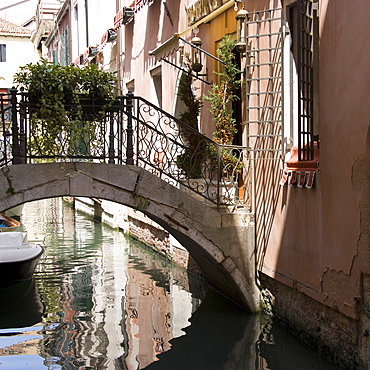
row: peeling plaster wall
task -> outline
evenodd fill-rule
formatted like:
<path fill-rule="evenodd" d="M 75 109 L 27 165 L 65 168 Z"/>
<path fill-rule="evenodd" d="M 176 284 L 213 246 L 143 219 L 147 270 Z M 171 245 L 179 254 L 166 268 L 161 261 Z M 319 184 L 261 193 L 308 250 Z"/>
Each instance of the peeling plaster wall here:
<path fill-rule="evenodd" d="M 265 196 L 264 209 L 257 209 L 257 253 L 260 257 L 260 270 L 266 274 L 289 286 L 294 288 L 354 319 L 358 319 L 358 304 L 361 299 L 361 274 L 369 274 L 369 260 L 369 147 L 370 107 L 367 100 L 370 93 L 369 76 L 370 54 L 367 41 L 370 37 L 368 22 L 370 3 L 360 0 L 350 6 L 343 0 L 321 0 L 319 4 L 320 15 L 319 86 L 319 98 L 320 114 L 317 118 L 320 137 L 320 169 L 312 189 L 289 187 L 279 188 L 279 184 L 260 184 L 256 191 L 257 202 Z"/>
<path fill-rule="evenodd" d="M 360 229 L 358 234 L 357 247 L 357 251 L 354 255 L 348 272 L 327 268 L 322 278 L 322 288 L 324 292 L 334 292 L 326 298 L 325 303 L 334 308 L 339 309 L 350 316 L 356 315 L 356 303 L 352 299 L 350 302 L 348 298 L 353 299 L 360 300 L 361 296 L 360 284 L 361 274 L 370 272 L 370 268 L 369 264 L 370 258 L 369 237 L 370 223 L 369 201 L 370 191 L 370 179 L 368 169 L 369 157 L 364 156 L 360 156 L 353 166 L 352 179 L 353 188 L 358 201 L 358 209 L 360 217 Z M 349 290 L 354 296 L 348 297 Z"/>
<path fill-rule="evenodd" d="M 305 312 L 311 312 L 314 317 L 322 311 L 326 316 L 320 331 L 323 338 L 327 334 L 333 350 L 341 350 L 343 355 L 352 357 L 361 369 L 369 366 L 369 295 L 368 278 L 370 271 L 370 108 L 368 100 L 370 93 L 370 50 L 367 43 L 370 38 L 369 18 L 370 4 L 367 0 L 359 0 L 350 4 L 344 0 L 319 0 L 320 19 L 319 64 L 319 116 L 315 119 L 320 137 L 320 169 L 312 189 L 285 186 L 279 189 L 278 180 L 273 184 L 262 184 L 256 190 L 257 201 L 264 206 L 256 210 L 257 228 L 257 252 L 260 269 L 280 300 L 279 314 L 297 325 L 299 321 L 305 323 Z M 294 314 L 283 301 L 288 296 L 294 297 Z M 310 334 L 315 334 L 315 318 L 310 325 L 301 325 Z M 341 338 L 340 333 L 347 334 Z"/>

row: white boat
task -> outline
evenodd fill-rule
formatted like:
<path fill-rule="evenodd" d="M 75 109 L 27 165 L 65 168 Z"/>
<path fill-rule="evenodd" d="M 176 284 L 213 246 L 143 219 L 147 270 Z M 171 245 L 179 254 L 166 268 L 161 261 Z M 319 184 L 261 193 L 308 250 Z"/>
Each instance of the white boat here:
<path fill-rule="evenodd" d="M 15 216 L 18 220 L 22 214 L 24 206 L 24 204 L 20 204 L 22 205 L 17 206 L 6 211 L 5 210 L 5 214 L 6 216 L 14 218 Z"/>
<path fill-rule="evenodd" d="M 39 259 L 44 251 L 43 247 L 39 245 L 30 243 L 27 242 L 27 233 L 21 232 L 7 232 L 5 233 L 0 233 L 0 286 L 6 286 L 14 283 L 31 279 L 33 275 Z"/>

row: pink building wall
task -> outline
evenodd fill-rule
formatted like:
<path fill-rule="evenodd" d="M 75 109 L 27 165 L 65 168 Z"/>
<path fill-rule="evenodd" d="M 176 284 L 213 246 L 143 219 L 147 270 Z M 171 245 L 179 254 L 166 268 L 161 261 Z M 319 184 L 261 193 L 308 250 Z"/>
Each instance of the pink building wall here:
<path fill-rule="evenodd" d="M 330 326 L 339 325 L 338 334 L 341 330 L 339 322 L 344 316 L 353 348 L 359 348 L 358 361 L 367 361 L 370 356 L 365 334 L 370 329 L 368 316 L 364 314 L 366 304 L 370 304 L 366 295 L 370 273 L 369 223 L 370 109 L 368 98 L 370 91 L 370 52 L 368 47 L 370 3 L 366 0 L 318 0 L 319 25 L 315 94 L 316 104 L 315 128 L 320 137 L 320 157 L 319 168 L 312 188 L 279 185 L 284 164 L 283 154 L 291 148 L 288 141 L 297 146 L 296 133 L 283 132 L 282 141 L 274 143 L 282 148 L 281 157 L 270 161 L 254 161 L 254 210 L 256 218 L 256 268 L 263 288 L 266 280 L 276 299 L 280 315 L 300 317 L 300 321 L 310 326 L 311 333 L 319 326 L 325 340 L 330 337 Z M 129 90 L 174 114 L 177 106 L 176 88 L 180 71 L 163 61 L 158 61 L 148 54 L 174 35 L 188 28 L 186 9 L 197 1 L 193 0 L 167 1 L 168 13 L 164 10 L 163 3 L 157 0 L 136 10 L 133 21 L 119 28 L 119 54 L 117 61 L 123 94 Z M 203 48 L 215 55 L 217 43 L 225 33 L 235 34 L 235 10 L 231 9 L 199 27 L 199 35 L 203 41 Z M 248 12 L 283 7 L 283 15 L 291 0 L 252 0 L 245 2 Z M 201 115 L 201 131 L 211 137 L 214 126 L 205 103 Z M 184 46 L 167 57 L 175 65 L 181 65 L 182 51 L 190 53 L 190 47 Z M 215 81 L 212 72 L 217 66 L 213 60 L 205 58 L 205 66 L 208 70 L 208 79 Z M 209 89 L 204 85 L 195 81 L 198 97 Z M 247 129 L 243 126 L 243 145 L 249 140 Z M 194 35 L 190 30 L 183 36 L 189 41 Z M 324 308 L 329 321 L 322 321 Z M 338 345 L 343 338 L 333 339 L 334 333 L 331 338 Z M 276 30 L 286 23 L 285 18 Z M 311 317 L 306 317 L 308 311 L 312 312 Z M 293 132 L 297 124 L 294 120 Z M 296 297 L 290 302 L 288 297 Z"/>
<path fill-rule="evenodd" d="M 285 186 L 279 190 L 278 200 L 263 264 L 262 271 L 353 318 L 358 318 L 357 302 L 361 297 L 361 274 L 370 274 L 368 234 L 368 181 L 369 127 L 370 107 L 366 100 L 370 90 L 369 77 L 370 54 L 366 45 L 369 33 L 367 12 L 370 6 L 365 0 L 350 5 L 345 1 L 329 1 L 320 1 L 319 98 L 320 170 L 317 174 L 315 184 L 312 189 Z"/>

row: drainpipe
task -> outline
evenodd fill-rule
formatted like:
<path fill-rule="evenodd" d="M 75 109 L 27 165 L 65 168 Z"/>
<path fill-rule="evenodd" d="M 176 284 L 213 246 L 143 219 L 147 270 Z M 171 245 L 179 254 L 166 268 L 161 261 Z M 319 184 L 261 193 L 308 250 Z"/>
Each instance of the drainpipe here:
<path fill-rule="evenodd" d="M 88 0 L 85 0 L 85 18 L 86 34 L 86 47 L 89 47 L 89 28 L 88 11 Z"/>
<path fill-rule="evenodd" d="M 121 28 L 117 30 L 117 39 L 116 43 L 117 47 L 116 64 L 118 79 L 117 83 L 118 93 L 122 95 L 122 88 L 121 83 L 122 79 L 121 72 L 121 33 L 122 28 Z M 120 0 L 116 0 L 116 14 L 118 13 L 121 7 Z"/>

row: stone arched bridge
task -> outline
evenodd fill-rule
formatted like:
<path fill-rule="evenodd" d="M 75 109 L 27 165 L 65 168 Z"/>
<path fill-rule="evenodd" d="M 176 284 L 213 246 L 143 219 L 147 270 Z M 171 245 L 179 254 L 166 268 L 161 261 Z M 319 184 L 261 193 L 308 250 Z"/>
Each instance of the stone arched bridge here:
<path fill-rule="evenodd" d="M 96 101 L 77 105 L 73 103 L 65 105 L 65 114 L 59 117 L 59 127 L 51 131 L 50 116 L 44 116 L 36 102 L 30 101 L 28 93 L 10 89 L 8 93 L 0 95 L 0 121 L 2 125 L 0 140 L 0 212 L 24 203 L 49 197 L 76 196 L 105 199 L 142 210 L 149 217 L 171 233 L 189 252 L 201 268 L 205 276 L 214 287 L 239 304 L 255 313 L 258 303 L 258 290 L 255 282 L 254 223 L 250 212 L 251 172 L 249 163 L 250 153 L 247 147 L 218 144 L 145 99 L 129 93 L 124 96 L 119 96 L 108 106 L 99 105 Z M 178 184 L 195 193 L 214 207 L 208 206 L 177 188 Z"/>
<path fill-rule="evenodd" d="M 199 265 L 210 284 L 234 301 L 253 312 L 258 311 L 258 291 L 255 281 L 254 234 L 254 223 L 251 214 L 247 212 L 239 212 L 227 213 L 205 205 L 201 202 L 144 169 L 137 166 L 86 162 L 53 162 L 55 163 L 23 164 L 5 166 L 0 169 L 0 210 L 4 211 L 26 202 L 52 197 L 69 196 L 92 197 L 110 200 L 136 209 L 145 200 L 146 209 L 141 209 L 145 214 L 172 234 L 189 252 Z"/>

